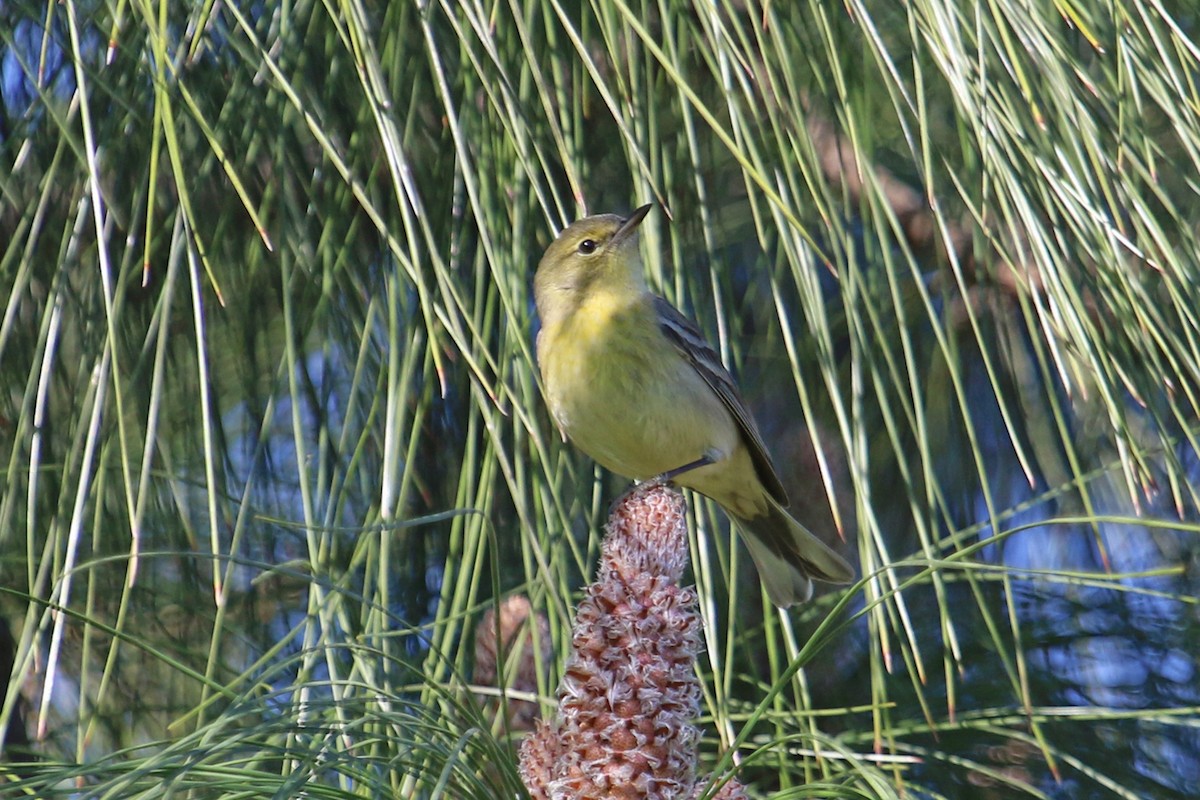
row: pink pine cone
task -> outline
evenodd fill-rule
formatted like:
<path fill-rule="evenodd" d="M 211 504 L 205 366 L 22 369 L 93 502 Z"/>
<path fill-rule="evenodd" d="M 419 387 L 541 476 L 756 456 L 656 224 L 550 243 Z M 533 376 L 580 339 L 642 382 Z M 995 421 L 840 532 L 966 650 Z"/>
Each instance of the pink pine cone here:
<path fill-rule="evenodd" d="M 577 613 L 572 646 L 559 692 L 559 714 L 554 723 L 544 724 L 521 746 L 521 774 L 533 797 L 557 800 L 691 798 L 696 790 L 695 765 L 699 730 L 691 723 L 700 710 L 701 689 L 692 668 L 701 645 L 695 593 L 678 585 L 687 564 L 685 506 L 682 495 L 662 485 L 649 483 L 635 488 L 619 501 L 610 516 L 597 582 L 589 587 Z M 730 783 L 718 796 L 732 800 L 742 796 Z"/>

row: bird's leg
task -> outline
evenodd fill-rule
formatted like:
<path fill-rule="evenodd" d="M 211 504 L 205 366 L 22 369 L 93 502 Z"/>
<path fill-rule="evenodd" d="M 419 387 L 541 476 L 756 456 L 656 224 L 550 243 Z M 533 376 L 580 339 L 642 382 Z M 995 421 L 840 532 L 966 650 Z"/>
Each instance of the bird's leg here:
<path fill-rule="evenodd" d="M 692 470 L 712 464 L 719 460 L 719 451 L 707 453 L 696 460 L 654 476 L 644 481 L 636 481 L 618 497 L 614 500 L 612 506 L 616 507 L 629 495 L 637 489 L 644 487 L 668 484 L 672 482 L 675 478 Z"/>
<path fill-rule="evenodd" d="M 665 483 L 673 481 L 676 478 L 692 470 L 716 463 L 717 459 L 712 453 L 707 453 L 696 460 L 672 469 L 651 479 L 651 482 L 660 482 Z"/>

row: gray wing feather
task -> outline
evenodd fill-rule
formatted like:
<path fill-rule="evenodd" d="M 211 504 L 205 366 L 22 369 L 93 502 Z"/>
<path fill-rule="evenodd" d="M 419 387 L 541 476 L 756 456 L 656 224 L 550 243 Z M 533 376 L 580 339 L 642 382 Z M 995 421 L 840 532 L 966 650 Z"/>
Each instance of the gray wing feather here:
<path fill-rule="evenodd" d="M 785 507 L 788 502 L 785 490 L 781 483 L 759 431 L 730 374 L 722 364 L 717 354 L 705 340 L 695 325 L 663 298 L 654 296 L 654 305 L 660 329 L 664 335 L 688 361 L 721 400 L 737 423 L 763 485 L 774 499 Z"/>

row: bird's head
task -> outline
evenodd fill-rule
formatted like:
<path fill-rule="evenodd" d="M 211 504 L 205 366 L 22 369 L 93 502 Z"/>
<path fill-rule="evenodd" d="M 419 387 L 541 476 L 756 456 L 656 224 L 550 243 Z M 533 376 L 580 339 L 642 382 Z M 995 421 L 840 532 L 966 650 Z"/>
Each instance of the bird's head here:
<path fill-rule="evenodd" d="M 653 206 L 649 203 L 635 210 L 627 217 L 609 214 L 586 217 L 576 221 L 563 230 L 549 247 L 540 262 L 534 280 L 535 300 L 544 325 L 552 321 L 546 318 L 569 313 L 589 292 L 606 291 L 615 293 L 628 292 L 638 295 L 646 291 L 639 249 L 637 245 L 637 228 Z"/>

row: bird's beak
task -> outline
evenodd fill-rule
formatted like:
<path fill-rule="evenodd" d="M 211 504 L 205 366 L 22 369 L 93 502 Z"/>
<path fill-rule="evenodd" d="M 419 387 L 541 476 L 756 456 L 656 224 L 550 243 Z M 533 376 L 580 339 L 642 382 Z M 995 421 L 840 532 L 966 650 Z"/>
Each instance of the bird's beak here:
<path fill-rule="evenodd" d="M 623 222 L 612 238 L 612 242 L 619 243 L 632 236 L 642 221 L 653 207 L 653 204 L 646 204 L 633 211 Z"/>

